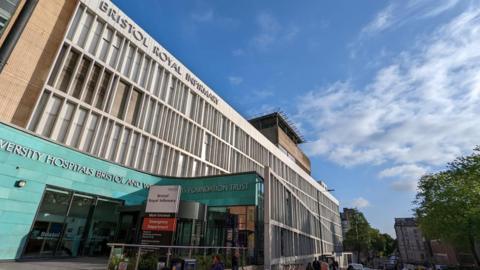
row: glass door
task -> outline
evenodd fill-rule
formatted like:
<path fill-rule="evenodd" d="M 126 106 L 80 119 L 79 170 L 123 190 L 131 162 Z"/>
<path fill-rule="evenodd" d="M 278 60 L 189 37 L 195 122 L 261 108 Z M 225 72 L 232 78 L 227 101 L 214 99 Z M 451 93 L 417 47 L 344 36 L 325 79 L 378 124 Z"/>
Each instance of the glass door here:
<path fill-rule="evenodd" d="M 104 199 L 94 195 L 85 194 L 49 187 L 46 189 L 30 233 L 22 256 L 26 258 L 33 257 L 70 256 L 93 255 L 108 255 L 108 250 L 107 243 L 113 241 L 117 228 L 119 213 L 119 209 L 122 204 L 121 201 Z"/>
<path fill-rule="evenodd" d="M 43 198 L 35 221 L 31 232 L 29 235 L 28 242 L 24 252 L 24 257 L 41 257 L 54 255 L 57 247 L 60 240 L 65 220 L 70 203 L 72 193 L 66 191 L 47 188 Z"/>
<path fill-rule="evenodd" d="M 107 256 L 110 250 L 106 243 L 114 241 L 119 215 L 119 209 L 122 204 L 117 201 L 113 201 L 99 198 L 97 203 L 89 225 L 87 238 L 82 255 L 95 256 Z"/>
<path fill-rule="evenodd" d="M 63 237 L 55 255 L 60 256 L 76 256 L 80 255 L 79 251 L 81 247 L 86 239 L 86 225 L 93 212 L 94 208 L 95 198 L 90 196 L 79 194 L 74 194 L 68 214 L 65 220 L 63 231 Z"/>

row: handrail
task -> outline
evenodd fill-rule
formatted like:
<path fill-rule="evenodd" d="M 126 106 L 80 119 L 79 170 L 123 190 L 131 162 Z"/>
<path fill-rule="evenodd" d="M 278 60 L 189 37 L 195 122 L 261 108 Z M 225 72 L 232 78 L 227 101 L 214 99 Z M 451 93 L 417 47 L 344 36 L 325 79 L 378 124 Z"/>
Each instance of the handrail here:
<path fill-rule="evenodd" d="M 192 249 L 196 248 L 203 249 L 249 249 L 246 247 L 241 247 L 213 246 L 183 246 L 163 245 L 150 245 L 134 244 L 114 243 L 107 243 L 107 245 L 113 247 L 113 246 L 134 247 L 139 247 L 154 248 L 152 247 L 159 248 L 179 248 Z"/>

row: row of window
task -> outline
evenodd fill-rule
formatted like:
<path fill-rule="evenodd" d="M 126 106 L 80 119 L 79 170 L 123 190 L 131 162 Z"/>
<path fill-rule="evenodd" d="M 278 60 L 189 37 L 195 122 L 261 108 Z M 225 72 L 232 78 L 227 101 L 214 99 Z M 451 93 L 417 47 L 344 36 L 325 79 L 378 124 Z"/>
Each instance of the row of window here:
<path fill-rule="evenodd" d="M 318 238 L 322 238 L 320 230 L 320 219 L 314 215 L 303 205 L 300 202 L 282 183 L 282 182 L 272 175 L 271 176 L 271 191 L 272 201 L 277 202 L 272 207 L 270 212 L 273 219 L 288 226 L 299 230 L 307 234 L 314 236 Z"/>
<path fill-rule="evenodd" d="M 273 260 L 282 258 L 288 260 L 288 257 L 300 256 L 314 254 L 318 254 L 322 252 L 320 247 L 321 241 L 294 232 L 277 226 L 272 226 L 272 241 L 279 244 L 271 247 L 271 257 Z"/>
<path fill-rule="evenodd" d="M 317 189 L 256 141 L 159 64 L 84 7 L 82 5 L 76 13 L 67 37 L 79 51 L 68 46 L 62 48 L 49 81 L 49 85 L 94 107 L 112 115 L 127 123 L 127 125 L 112 126 L 114 132 L 109 140 L 132 140 L 134 135 L 126 135 L 130 129 L 140 128 L 151 134 L 202 158 L 228 171 L 235 172 L 254 170 L 263 174 L 262 167 L 243 155 L 247 155 L 261 164 L 269 165 L 274 172 L 293 185 L 296 192 L 314 213 L 319 212 L 316 205 Z M 321 202 L 334 212 L 338 213 L 338 206 L 321 193 Z M 222 139 L 209 135 L 207 142 L 203 138 L 203 130 L 193 122 L 204 127 Z M 149 148 L 150 142 L 145 147 L 140 139 L 140 149 Z M 239 152 L 230 146 L 231 144 L 242 152 Z M 212 167 L 209 171 L 221 170 Z M 175 109 L 165 106 L 166 102 Z M 81 124 L 81 118 L 74 119 Z M 110 157 L 106 151 L 106 158 Z M 227 163 L 230 155 L 230 164 Z M 48 133 L 47 128 L 44 135 Z"/>
<path fill-rule="evenodd" d="M 29 129 L 40 134 L 84 151 L 137 169 L 159 174 L 179 176 L 192 176 L 223 173 L 221 171 L 179 151 L 153 138 L 141 134 L 130 128 L 124 126 L 109 117 L 103 116 L 66 98 L 53 94 L 49 91 L 44 91 L 30 125 Z"/>

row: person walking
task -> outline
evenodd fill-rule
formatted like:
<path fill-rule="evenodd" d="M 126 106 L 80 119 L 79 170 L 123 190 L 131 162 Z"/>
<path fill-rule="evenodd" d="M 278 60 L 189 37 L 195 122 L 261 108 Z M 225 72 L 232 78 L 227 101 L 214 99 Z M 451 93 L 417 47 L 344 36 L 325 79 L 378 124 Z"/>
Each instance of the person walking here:
<path fill-rule="evenodd" d="M 222 263 L 219 255 L 214 255 L 213 258 L 213 263 L 211 269 L 212 270 L 224 270 L 224 266 L 223 263 Z"/>
<path fill-rule="evenodd" d="M 239 253 L 236 249 L 234 252 L 233 250 L 232 257 L 232 270 L 238 270 L 239 268 Z"/>
<path fill-rule="evenodd" d="M 312 267 L 312 263 L 309 262 L 307 265 L 306 270 L 314 270 L 313 265 Z"/>
<path fill-rule="evenodd" d="M 312 265 L 314 270 L 321 270 L 321 265 L 316 256 L 315 258 Z"/>

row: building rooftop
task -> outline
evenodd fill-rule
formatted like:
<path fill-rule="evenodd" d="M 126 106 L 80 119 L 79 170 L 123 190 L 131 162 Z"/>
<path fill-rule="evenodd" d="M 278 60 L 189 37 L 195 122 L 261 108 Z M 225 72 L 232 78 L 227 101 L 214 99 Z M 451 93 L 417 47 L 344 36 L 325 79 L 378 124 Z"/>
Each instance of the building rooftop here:
<path fill-rule="evenodd" d="M 276 111 L 271 113 L 263 114 L 256 116 L 248 120 L 252 125 L 258 129 L 262 129 L 276 125 L 281 128 L 294 143 L 299 144 L 306 142 L 304 138 L 301 134 L 296 126 L 290 121 L 285 113 L 281 111 Z"/>
<path fill-rule="evenodd" d="M 417 226 L 417 222 L 416 218 L 411 217 L 409 218 L 395 218 L 395 226 Z"/>

